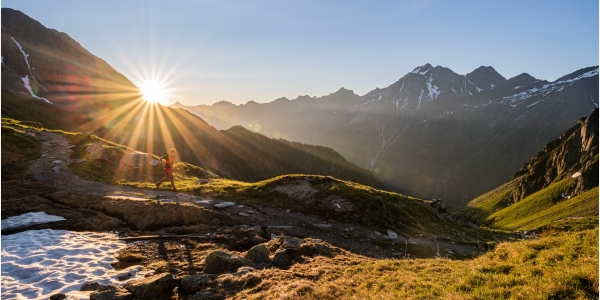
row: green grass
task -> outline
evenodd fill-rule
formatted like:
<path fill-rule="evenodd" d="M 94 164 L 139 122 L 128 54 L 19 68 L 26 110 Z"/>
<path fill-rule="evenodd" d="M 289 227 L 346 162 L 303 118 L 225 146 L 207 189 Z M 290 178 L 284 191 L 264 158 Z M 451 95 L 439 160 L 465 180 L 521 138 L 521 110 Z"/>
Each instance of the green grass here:
<path fill-rule="evenodd" d="M 530 229 L 548 226 L 557 221 L 566 218 L 571 217 L 598 217 L 599 201 L 598 193 L 599 191 L 597 187 L 570 199 L 566 199 L 546 209 L 524 218 L 512 222 L 509 226 L 515 229 Z"/>
<path fill-rule="evenodd" d="M 511 196 L 511 192 L 515 184 L 514 180 L 507 183 L 487 193 L 476 198 L 468 203 L 466 208 L 470 210 L 474 211 L 478 218 L 484 219 L 495 212 L 505 208 L 509 204 L 513 203 Z"/>
<path fill-rule="evenodd" d="M 571 185 L 576 181 L 572 178 L 568 178 L 552 184 L 546 188 L 539 191 L 508 207 L 494 213 L 484 220 L 485 222 L 491 226 L 489 227 L 507 230 L 513 230 L 518 228 L 521 221 L 527 218 L 534 218 L 539 213 L 551 207 L 562 200 L 561 194 Z"/>

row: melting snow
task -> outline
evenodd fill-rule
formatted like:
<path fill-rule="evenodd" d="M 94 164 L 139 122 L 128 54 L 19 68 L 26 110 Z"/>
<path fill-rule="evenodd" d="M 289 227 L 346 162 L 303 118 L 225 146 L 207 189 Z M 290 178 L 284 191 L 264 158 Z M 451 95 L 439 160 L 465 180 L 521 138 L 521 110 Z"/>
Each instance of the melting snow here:
<path fill-rule="evenodd" d="M 114 257 L 117 252 L 125 247 L 125 243 L 118 240 L 117 235 L 110 233 L 78 232 L 44 229 L 46 230 L 32 230 L 10 235 L 3 235 L 1 239 L 2 263 L 1 262 L 2 298 L 33 299 L 48 299 L 51 294 L 64 293 L 77 298 L 87 298 L 89 293 L 78 292 L 85 281 L 95 281 L 103 285 L 112 284 L 123 284 L 129 281 L 143 278 L 140 265 L 116 272 L 110 264 L 116 261 Z M 130 278 L 125 281 L 119 281 L 118 277 Z"/>
<path fill-rule="evenodd" d="M 515 90 L 522 87 L 523 86 L 515 86 L 515 87 L 510 90 Z"/>
<path fill-rule="evenodd" d="M 37 98 L 35 99 L 43 100 L 48 103 L 50 104 L 54 104 L 52 102 L 47 99 L 43 97 L 40 97 L 34 94 L 30 85 L 30 82 L 27 74 L 26 76 L 22 78 L 22 80 L 26 89 L 28 90 L 32 97 Z"/>
<path fill-rule="evenodd" d="M 431 84 L 432 79 L 431 76 L 427 82 L 428 92 L 430 99 L 435 99 L 440 94 L 439 87 L 436 86 Z"/>
<path fill-rule="evenodd" d="M 10 217 L 1 221 L 1 230 L 8 230 L 24 228 L 29 227 L 35 225 L 61 221 L 65 220 L 65 218 L 59 216 L 49 215 L 44 212 L 31 212 L 17 216 Z"/>
<path fill-rule="evenodd" d="M 29 70 L 30 68 L 31 70 L 30 64 L 29 66 L 28 58 L 29 54 L 26 54 L 19 43 L 12 37 L 10 38 L 15 42 L 22 54 L 23 54 Z"/>

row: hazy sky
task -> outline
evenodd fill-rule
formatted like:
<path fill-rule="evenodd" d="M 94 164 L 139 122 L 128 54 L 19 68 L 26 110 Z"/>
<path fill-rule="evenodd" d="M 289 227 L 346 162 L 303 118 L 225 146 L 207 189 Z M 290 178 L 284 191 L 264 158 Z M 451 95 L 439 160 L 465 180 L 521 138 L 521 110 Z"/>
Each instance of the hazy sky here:
<path fill-rule="evenodd" d="M 181 0 L 162 1 L 140 0 L 116 1 L 91 1 L 3 0 L 0 5 L 20 10 L 48 27 L 67 33 L 89 51 L 103 59 L 137 84 L 152 74 L 168 82 L 170 102 L 179 101 L 187 105 L 208 104 L 223 100 L 239 104 L 249 101 L 268 102 L 280 97 L 295 98 L 300 95 L 324 96 L 344 87 L 362 95 L 377 87 L 387 87 L 416 67 L 427 63 L 447 67 L 460 74 L 465 74 L 482 65 L 491 66 L 507 78 L 526 72 L 539 79 L 553 80 L 581 68 L 598 64 L 599 50 L 598 0 L 558 1 L 497 0 L 451 1 L 437 0 L 391 1 L 213 1 Z"/>

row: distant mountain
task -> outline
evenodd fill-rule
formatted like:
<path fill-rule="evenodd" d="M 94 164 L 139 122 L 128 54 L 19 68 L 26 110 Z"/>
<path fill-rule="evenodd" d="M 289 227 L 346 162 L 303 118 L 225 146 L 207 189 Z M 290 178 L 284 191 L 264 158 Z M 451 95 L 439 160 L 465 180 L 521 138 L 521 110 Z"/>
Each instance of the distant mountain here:
<path fill-rule="evenodd" d="M 598 152 L 598 109 L 595 109 L 590 116 L 581 119 L 571 128 L 558 138 L 549 143 L 532 159 L 523 165 L 510 181 L 495 189 L 469 202 L 466 208 L 475 212 L 481 220 L 489 226 L 506 229 L 523 229 L 532 228 L 565 218 L 571 217 L 598 216 L 598 185 L 599 181 Z"/>
<path fill-rule="evenodd" d="M 19 120 L 40 122 L 44 127 L 72 131 L 93 131 L 100 137 L 146 152 L 162 155 L 171 147 L 177 148 L 180 159 L 200 166 L 222 176 L 240 180 L 257 181 L 291 173 L 325 175 L 334 176 L 343 180 L 349 180 L 382 189 L 386 187 L 372 173 L 350 163 L 330 148 L 302 144 L 268 138 L 241 128 L 219 131 L 197 116 L 183 110 L 149 104 L 142 100 L 139 90 L 126 78 L 102 60 L 90 53 L 66 34 L 46 27 L 17 10 L 2 7 L 2 116 Z M 212 105 L 216 109 L 221 105 L 228 109 L 227 103 Z"/>
<path fill-rule="evenodd" d="M 386 88 L 378 88 L 361 97 L 344 88 L 324 97 L 302 96 L 292 100 L 281 98 L 269 103 L 260 104 L 252 102 L 237 106 L 229 103 L 210 106 L 203 105 L 184 108 L 222 129 L 235 125 L 241 125 L 272 137 L 280 137 L 305 143 L 324 145 L 333 148 L 350 161 L 372 171 L 389 187 L 397 191 L 423 198 L 442 198 L 453 207 L 463 205 L 472 198 L 509 180 L 514 172 L 548 142 L 562 134 L 578 119 L 589 114 L 598 104 L 598 66 L 585 68 L 551 82 L 537 79 L 525 73 L 509 79 L 504 78 L 491 67 L 480 67 L 465 75 L 460 75 L 447 68 L 426 64 L 416 68 Z"/>

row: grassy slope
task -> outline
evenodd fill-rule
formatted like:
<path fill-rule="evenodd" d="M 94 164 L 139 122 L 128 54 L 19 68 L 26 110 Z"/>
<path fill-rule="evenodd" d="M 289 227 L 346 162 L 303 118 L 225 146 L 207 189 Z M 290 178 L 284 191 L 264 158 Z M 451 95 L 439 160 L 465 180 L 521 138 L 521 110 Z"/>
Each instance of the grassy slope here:
<path fill-rule="evenodd" d="M 562 199 L 561 195 L 568 186 L 574 183 L 573 178 L 568 178 L 552 184 L 548 187 L 537 192 L 514 204 L 499 211 L 493 213 L 485 219 L 485 222 L 490 224 L 491 227 L 496 228 L 507 229 L 507 230 L 516 228 L 512 223 L 518 222 L 523 219 L 533 216 L 542 211 L 551 207 Z"/>
<path fill-rule="evenodd" d="M 505 208 L 508 204 L 513 202 L 510 198 L 510 192 L 514 185 L 514 181 L 511 181 L 489 192 L 478 197 L 471 201 L 467 205 L 467 209 L 474 211 L 478 217 L 478 218 L 483 219 L 487 218 L 490 215 L 495 212 Z"/>
<path fill-rule="evenodd" d="M 598 293 L 598 228 L 594 230 L 569 233 L 532 240 L 499 244 L 493 251 L 472 260 L 425 259 L 405 260 L 366 260 L 350 256 L 342 261 L 320 261 L 318 266 L 298 264 L 289 270 L 295 274 L 310 273 L 319 273 L 316 280 L 299 279 L 269 284 L 268 280 L 263 280 L 262 288 L 250 289 L 236 295 L 235 299 L 421 299 L 594 299 Z"/>
<path fill-rule="evenodd" d="M 556 221 L 570 217 L 591 217 L 595 216 L 597 218 L 599 209 L 598 196 L 599 189 L 597 187 L 570 199 L 567 199 L 556 204 L 544 210 L 538 212 L 527 217 L 516 220 L 508 224 L 503 226 L 503 228 L 510 229 L 528 229 L 537 228 L 550 225 Z"/>

